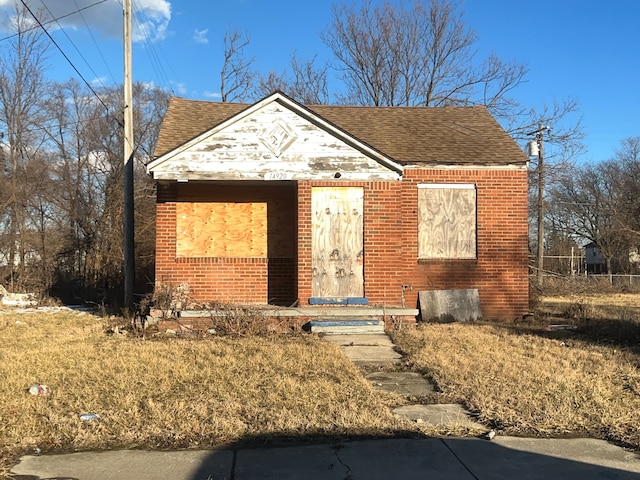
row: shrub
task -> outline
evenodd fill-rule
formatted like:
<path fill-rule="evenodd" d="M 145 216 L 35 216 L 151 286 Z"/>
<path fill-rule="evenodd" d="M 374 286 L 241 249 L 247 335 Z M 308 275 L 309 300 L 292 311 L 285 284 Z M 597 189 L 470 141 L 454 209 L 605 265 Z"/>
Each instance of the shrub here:
<path fill-rule="evenodd" d="M 269 318 L 264 315 L 261 311 L 250 307 L 228 303 L 216 302 L 210 302 L 205 309 L 209 312 L 211 319 L 211 327 L 216 334 L 236 336 L 257 335 L 266 335 L 269 331 Z"/>

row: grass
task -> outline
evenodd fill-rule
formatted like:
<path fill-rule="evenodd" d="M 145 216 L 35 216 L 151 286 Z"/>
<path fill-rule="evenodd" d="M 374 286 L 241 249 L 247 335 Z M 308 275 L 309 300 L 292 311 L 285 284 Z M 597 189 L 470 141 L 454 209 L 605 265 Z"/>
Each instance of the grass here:
<path fill-rule="evenodd" d="M 478 435 L 475 431 L 430 428 L 399 421 L 390 410 L 408 399 L 373 390 L 355 366 L 333 344 L 307 334 L 224 337 L 156 337 L 144 339 L 118 334 L 106 335 L 107 321 L 87 313 L 0 314 L 0 479 L 19 455 L 38 449 L 47 452 L 121 448 L 203 448 L 257 442 L 323 440 L 357 436 L 428 435 Z M 546 436 L 589 436 L 611 440 L 640 450 L 640 334 L 640 295 L 630 296 L 593 296 L 540 298 L 537 323 L 514 325 L 486 324 L 423 324 L 414 330 L 393 331 L 394 342 L 406 353 L 405 368 L 422 373 L 438 384 L 440 399 L 459 402 L 477 414 L 480 421 L 504 434 Z M 44 383 L 51 389 L 47 396 L 31 396 L 26 391 L 32 383 Z M 544 326 L 555 323 L 576 325 L 576 330 L 550 331 Z M 79 414 L 98 413 L 98 421 L 80 421 Z"/>
<path fill-rule="evenodd" d="M 260 442 L 284 438 L 307 439 L 342 436 L 387 436 L 407 427 L 393 416 L 386 402 L 388 397 L 373 390 L 354 365 L 331 344 L 311 335 L 296 335 L 234 338 L 229 337 L 144 339 L 105 334 L 106 321 L 87 314 L 59 314 L 0 315 L 0 379 L 0 450 L 5 470 L 15 456 L 38 449 L 44 452 L 116 448 L 204 448 L 243 442 Z M 45 383 L 51 391 L 47 396 L 31 396 L 26 391 L 32 383 Z M 96 413 L 101 417 L 96 421 L 80 421 L 79 414 Z"/>
<path fill-rule="evenodd" d="M 510 435 L 559 436 L 587 435 L 613 441 L 640 450 L 640 345 L 635 338 L 621 337 L 619 331 L 635 333 L 640 325 L 640 316 L 632 311 L 639 303 L 640 295 L 624 296 L 617 310 L 612 306 L 616 297 L 582 296 L 579 301 L 590 308 L 567 308 L 576 301 L 561 301 L 557 298 L 541 299 L 542 320 L 552 323 L 572 323 L 577 330 L 554 332 L 544 328 L 546 323 L 530 325 L 468 324 L 435 324 L 421 325 L 414 331 L 396 332 L 393 340 L 407 353 L 409 367 L 433 379 L 444 396 L 459 402 L 478 414 L 480 421 Z M 555 316 L 565 311 L 576 311 L 588 313 L 580 318 L 559 318 Z M 615 317 L 613 311 L 624 312 L 624 317 Z"/>

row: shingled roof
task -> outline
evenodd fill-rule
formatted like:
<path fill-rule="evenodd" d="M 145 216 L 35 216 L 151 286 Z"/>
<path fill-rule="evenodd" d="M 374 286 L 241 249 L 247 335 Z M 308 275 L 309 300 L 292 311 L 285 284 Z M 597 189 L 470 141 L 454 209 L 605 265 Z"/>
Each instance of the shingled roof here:
<path fill-rule="evenodd" d="M 484 107 L 366 107 L 317 105 L 303 107 L 400 164 L 431 163 L 470 164 L 519 164 L 529 161 L 527 156 Z M 251 106 L 247 104 L 198 101 L 174 97 L 170 103 L 160 131 L 155 150 L 155 159 L 179 147 Z"/>

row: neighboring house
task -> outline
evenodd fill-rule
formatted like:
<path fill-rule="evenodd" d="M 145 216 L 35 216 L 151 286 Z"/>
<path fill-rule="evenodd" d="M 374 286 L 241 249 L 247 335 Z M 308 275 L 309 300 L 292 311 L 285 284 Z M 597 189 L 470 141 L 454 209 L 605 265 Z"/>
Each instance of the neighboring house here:
<path fill-rule="evenodd" d="M 478 289 L 484 318 L 510 320 L 528 313 L 528 265 L 527 156 L 483 107 L 411 108 L 407 107 L 304 106 L 277 92 L 254 104 L 214 103 L 173 98 L 166 113 L 152 162 L 147 167 L 157 182 L 156 285 L 187 285 L 194 300 L 281 305 L 347 304 L 416 307 L 419 290 Z"/>
<path fill-rule="evenodd" d="M 599 247 L 595 243 L 591 242 L 584 247 L 585 253 L 586 272 L 592 274 L 602 274 L 607 273 L 606 260 L 602 254 Z"/>
<path fill-rule="evenodd" d="M 629 250 L 629 260 L 630 270 L 632 271 L 636 271 L 640 270 L 640 250 L 638 247 L 634 247 Z"/>

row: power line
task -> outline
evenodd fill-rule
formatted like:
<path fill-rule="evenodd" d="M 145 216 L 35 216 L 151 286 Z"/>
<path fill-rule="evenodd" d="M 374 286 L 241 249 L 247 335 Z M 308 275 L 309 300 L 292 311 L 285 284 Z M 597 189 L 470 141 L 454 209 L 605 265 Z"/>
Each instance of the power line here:
<path fill-rule="evenodd" d="M 98 80 L 103 88 L 104 87 L 97 74 L 79 49 L 73 41 L 69 36 L 66 31 L 56 19 L 56 23 L 67 39 L 90 70 Z M 43 3 L 44 6 L 51 16 L 53 17 L 52 13 L 47 6 Z"/>
<path fill-rule="evenodd" d="M 38 24 L 39 26 L 49 38 L 70 65 L 82 80 L 92 93 L 104 107 L 108 114 L 110 113 L 108 107 L 90 84 L 80 72 L 53 38 L 40 21 L 31 10 L 24 0 L 20 0 L 22 4 Z M 116 117 L 116 121 L 122 126 L 122 124 Z"/>
<path fill-rule="evenodd" d="M 158 52 L 162 53 L 162 48 L 156 48 L 157 44 L 154 42 L 148 40 L 150 32 L 143 26 L 153 22 L 150 22 L 143 9 L 139 8 L 135 0 L 132 2 L 135 15 L 143 34 L 142 37 L 146 52 L 153 70 L 159 79 L 161 84 L 164 84 L 171 91 L 171 86 L 170 81 L 162 61 Z M 166 61 L 166 57 L 164 57 L 166 65 L 168 66 L 175 78 L 175 73 L 171 68 L 170 63 Z"/>
<path fill-rule="evenodd" d="M 90 36 L 104 64 L 108 71 L 110 76 L 114 83 L 117 83 L 113 74 L 105 58 L 99 45 L 96 41 L 92 31 L 89 27 L 84 16 L 80 10 L 78 10 L 82 19 L 86 29 Z M 73 1 L 78 9 L 79 7 L 76 0 Z M 98 79 L 103 87 L 104 87 L 98 76 L 94 73 L 94 74 Z"/>
<path fill-rule="evenodd" d="M 44 23 L 45 26 L 49 24 L 68 17 L 75 14 L 83 11 L 108 1 L 109 0 L 101 0 L 85 7 L 79 8 L 78 10 L 74 11 L 62 16 L 55 18 Z M 41 27 L 42 25 L 26 28 L 24 31 L 13 34 L 6 37 L 0 38 L 0 42 L 6 40 L 13 38 L 20 35 L 24 32 L 37 29 Z"/>

